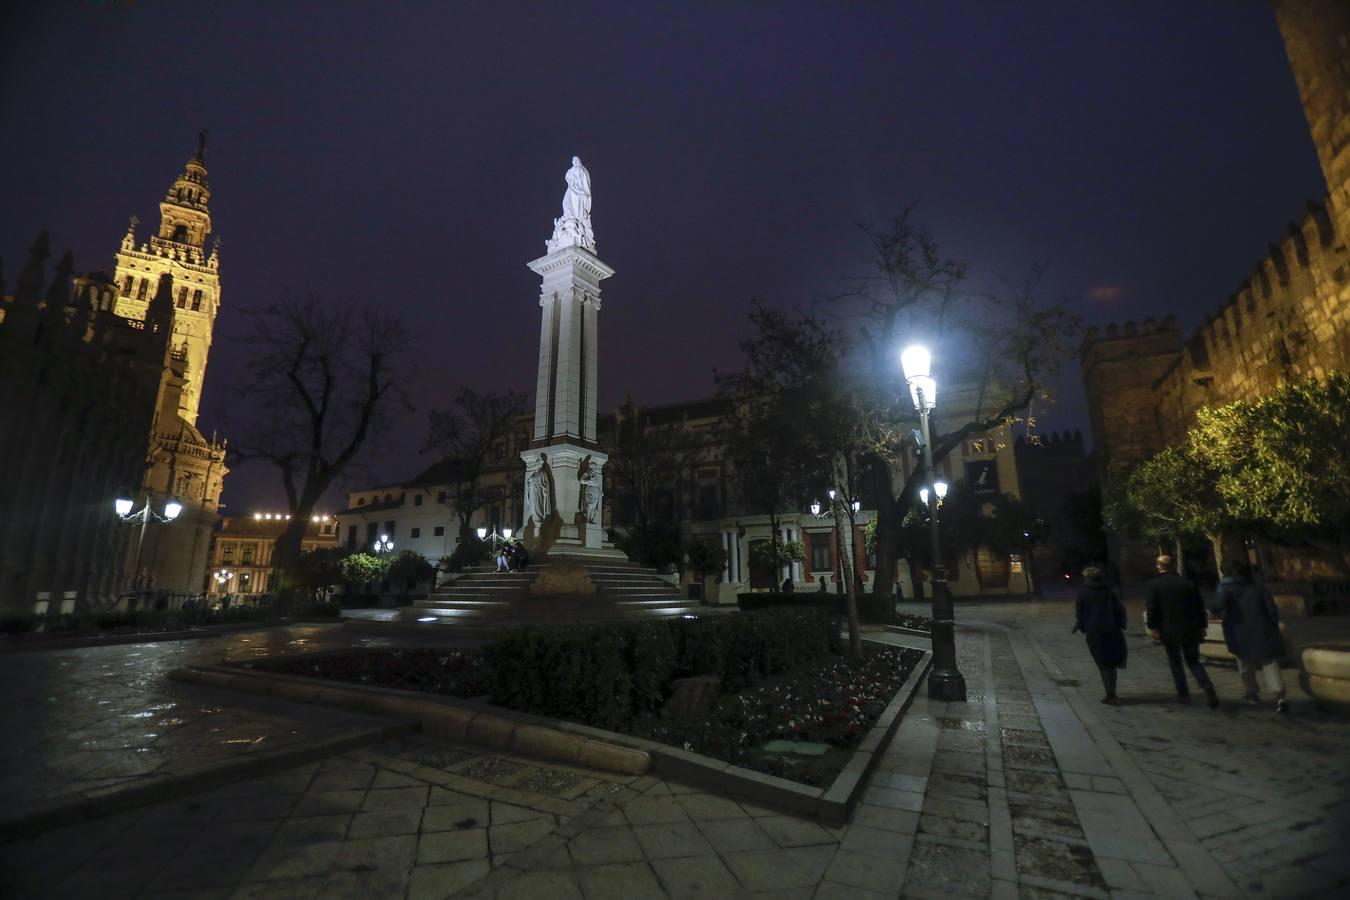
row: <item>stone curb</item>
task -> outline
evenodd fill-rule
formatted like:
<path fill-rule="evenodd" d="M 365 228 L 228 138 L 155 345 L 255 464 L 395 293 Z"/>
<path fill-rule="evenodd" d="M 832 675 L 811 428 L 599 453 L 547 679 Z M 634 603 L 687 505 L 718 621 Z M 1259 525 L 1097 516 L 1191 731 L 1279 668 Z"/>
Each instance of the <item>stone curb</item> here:
<path fill-rule="evenodd" d="M 316 702 L 367 714 L 404 716 L 420 722 L 423 733 L 444 739 L 467 742 L 529 757 L 633 775 L 656 774 L 793 814 L 817 818 L 829 824 L 846 824 L 861 796 L 866 780 L 895 732 L 931 664 L 932 651 L 923 651 L 923 656 L 829 788 L 815 788 L 649 740 L 582 725 L 513 711 L 478 701 L 361 685 L 315 684 L 315 679 L 250 670 L 228 665 L 179 668 L 170 672 L 170 678 L 301 702 Z M 897 645 L 865 638 L 888 647 Z"/>
<path fill-rule="evenodd" d="M 893 625 L 886 625 L 885 632 L 925 638 L 931 638 L 931 632 L 914 629 L 903 626 Z"/>
<path fill-rule="evenodd" d="M 28 639 L 0 642 L 0 653 L 10 653 L 73 649 L 105 646 L 216 638 L 238 632 L 302 625 L 339 624 L 341 620 L 298 619 L 282 623 L 270 622 L 238 623 L 167 632 L 151 632 L 135 634 L 122 634 L 81 638 L 77 637 L 56 639 Z"/>
<path fill-rule="evenodd" d="M 126 784 L 49 798 L 21 806 L 20 813 L 0 818 L 0 844 L 152 803 L 174 800 L 246 779 L 269 774 L 413 731 L 416 724 L 405 721 L 338 735 L 301 746 L 282 748 L 196 766 L 175 774 L 161 774 Z"/>
<path fill-rule="evenodd" d="M 298 702 L 317 703 L 367 714 L 403 717 L 415 721 L 422 732 L 438 738 L 469 743 L 539 759 L 578 765 L 628 775 L 643 775 L 652 769 L 652 754 L 617 735 L 595 730 L 590 734 L 569 733 L 566 723 L 504 709 L 476 701 L 387 688 L 320 682 L 315 679 L 243 669 L 234 665 L 175 668 L 168 676 L 173 679 Z"/>

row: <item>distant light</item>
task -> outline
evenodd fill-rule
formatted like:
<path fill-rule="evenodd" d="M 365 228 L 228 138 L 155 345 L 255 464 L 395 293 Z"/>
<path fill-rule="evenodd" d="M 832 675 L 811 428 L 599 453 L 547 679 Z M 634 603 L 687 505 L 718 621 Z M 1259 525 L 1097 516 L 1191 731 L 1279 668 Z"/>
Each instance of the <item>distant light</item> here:
<path fill-rule="evenodd" d="M 130 513 L 134 504 L 133 500 L 126 498 L 117 498 L 114 503 L 115 512 L 120 516 L 125 516 Z"/>
<path fill-rule="evenodd" d="M 939 480 L 934 482 L 934 489 L 937 497 L 940 501 L 945 498 L 948 492 L 948 483 L 941 480 Z"/>
<path fill-rule="evenodd" d="M 852 508 L 854 513 L 858 513 L 861 509 L 861 505 L 860 501 L 856 500 L 852 504 Z"/>
<path fill-rule="evenodd" d="M 255 520 L 260 520 L 264 517 L 262 513 L 255 513 L 254 516 Z"/>
<path fill-rule="evenodd" d="M 381 543 L 385 543 L 389 542 L 388 534 L 381 534 L 379 539 Z"/>
<path fill-rule="evenodd" d="M 182 504 L 174 500 L 170 500 L 165 505 L 164 515 L 165 519 L 171 521 L 177 518 L 183 509 Z"/>
<path fill-rule="evenodd" d="M 477 535 L 480 540 L 486 538 L 487 534 L 487 529 L 483 527 L 477 528 Z"/>
<path fill-rule="evenodd" d="M 506 539 L 510 539 L 513 533 L 513 530 L 509 528 L 502 529 L 502 536 Z"/>
<path fill-rule="evenodd" d="M 437 620 L 435 616 L 424 616 L 417 619 L 418 622 L 426 623 L 427 622 L 434 622 Z"/>
<path fill-rule="evenodd" d="M 832 501 L 836 498 L 836 490 L 832 488 L 827 491 L 829 499 Z"/>
<path fill-rule="evenodd" d="M 813 501 L 810 506 L 810 511 L 813 516 L 820 516 L 821 504 L 817 501 Z"/>
<path fill-rule="evenodd" d="M 681 617 L 685 619 L 690 619 L 697 620 L 700 616 L 689 614 L 685 614 Z"/>
<path fill-rule="evenodd" d="M 919 489 L 919 493 L 921 501 L 924 505 L 927 505 L 929 501 L 929 492 L 928 488 L 924 487 Z"/>

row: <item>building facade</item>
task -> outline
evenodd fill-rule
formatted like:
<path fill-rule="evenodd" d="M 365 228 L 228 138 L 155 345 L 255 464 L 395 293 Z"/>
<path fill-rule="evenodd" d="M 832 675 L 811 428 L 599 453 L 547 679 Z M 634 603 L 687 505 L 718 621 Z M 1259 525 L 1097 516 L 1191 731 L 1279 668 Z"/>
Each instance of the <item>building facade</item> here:
<path fill-rule="evenodd" d="M 244 517 L 222 517 L 211 541 L 208 598 L 214 606 L 226 595 L 241 601 L 253 600 L 270 591 L 272 574 L 272 557 L 275 544 L 287 527 L 288 515 L 272 513 L 255 513 Z M 302 553 L 337 547 L 337 524 L 330 515 L 320 514 L 313 517 L 302 541 Z"/>
<path fill-rule="evenodd" d="M 1089 329 L 1081 349 L 1081 364 L 1088 398 L 1098 472 L 1103 479 L 1114 466 L 1134 464 L 1182 440 L 1199 408 L 1259 397 L 1286 383 L 1350 368 L 1350 146 L 1350 6 L 1336 0 L 1278 0 L 1273 4 L 1329 193 L 1318 203 L 1309 203 L 1305 213 L 1274 243 L 1239 289 L 1189 337 L 1183 336 L 1174 317 Z M 1113 534 L 1112 553 L 1126 578 L 1148 572 L 1155 548 Z"/>

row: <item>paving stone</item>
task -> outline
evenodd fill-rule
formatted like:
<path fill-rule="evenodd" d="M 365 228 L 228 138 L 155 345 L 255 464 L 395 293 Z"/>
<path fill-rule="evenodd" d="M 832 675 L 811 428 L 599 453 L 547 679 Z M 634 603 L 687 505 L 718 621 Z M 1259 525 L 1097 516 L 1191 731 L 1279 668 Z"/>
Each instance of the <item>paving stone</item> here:
<path fill-rule="evenodd" d="M 418 839 L 412 836 L 400 836 L 330 843 L 291 845 L 270 845 L 249 871 L 246 880 L 261 880 L 312 876 L 365 867 L 372 869 L 387 867 L 409 869 L 418 851 Z"/>
<path fill-rule="evenodd" d="M 650 864 L 662 888 L 668 896 L 677 900 L 702 900 L 706 898 L 733 898 L 743 893 L 740 884 L 717 855 L 709 855 L 674 858 L 653 859 Z"/>
<path fill-rule="evenodd" d="M 740 820 L 712 820 L 695 823 L 708 842 L 717 852 L 722 853 L 749 850 L 773 849 L 778 846 L 771 837 L 752 819 Z"/>
<path fill-rule="evenodd" d="M 871 786 L 866 789 L 863 796 L 863 802 L 880 807 L 917 812 L 923 808 L 923 794 L 919 792 L 904 791 L 875 786 Z"/>
<path fill-rule="evenodd" d="M 1022 834 L 1015 834 L 1016 861 L 1019 873 L 1065 882 L 1103 888 L 1105 883 L 1094 861 L 1092 852 L 1088 847 L 1050 839 Z"/>
<path fill-rule="evenodd" d="M 904 791 L 922 793 L 927 789 L 929 779 L 928 776 L 917 776 L 894 772 L 879 771 L 874 773 L 869 782 L 870 785 Z"/>
<path fill-rule="evenodd" d="M 495 894 L 496 900 L 541 900 L 546 897 L 550 900 L 582 900 L 583 894 L 573 873 L 564 871 L 533 871 L 524 873 L 500 887 Z M 601 892 L 586 896 L 603 897 L 622 896 Z"/>
<path fill-rule="evenodd" d="M 348 834 L 352 839 L 419 833 L 423 810 L 416 808 L 401 809 L 360 813 L 353 816 Z"/>
<path fill-rule="evenodd" d="M 898 893 L 905 879 L 906 854 L 899 851 L 889 857 L 868 853 L 856 853 L 842 847 L 834 857 L 825 874 L 826 880 L 885 895 L 894 896 Z"/>
<path fill-rule="evenodd" d="M 934 774 L 929 780 L 926 796 L 947 799 L 956 799 L 976 801 L 985 801 L 988 795 L 985 778 L 965 775 L 947 774 Z"/>
<path fill-rule="evenodd" d="M 794 889 L 806 889 L 809 896 L 823 876 L 836 851 L 836 846 L 831 845 L 786 849 L 744 851 L 722 854 L 722 858 L 741 884 L 749 891 L 754 892 L 784 892 Z"/>
<path fill-rule="evenodd" d="M 644 862 L 618 862 L 612 865 L 584 866 L 576 870 L 576 878 L 587 900 L 655 900 L 666 895 L 651 868 Z"/>
<path fill-rule="evenodd" d="M 912 841 L 912 836 L 874 828 L 854 823 L 846 828 L 839 845 L 840 849 L 851 853 L 876 856 L 891 859 L 897 859 L 907 854 Z M 842 880 L 835 877 L 836 882 Z"/>
<path fill-rule="evenodd" d="M 427 805 L 428 788 L 424 785 L 420 787 L 402 787 L 368 791 L 361 805 L 361 811 L 371 811 L 397 809 L 414 807 L 419 809 Z"/>
<path fill-rule="evenodd" d="M 273 833 L 271 844 L 279 846 L 286 845 L 324 843 L 344 840 L 347 836 L 353 816 L 345 814 L 334 815 L 292 818 L 281 823 Z"/>
<path fill-rule="evenodd" d="M 986 773 L 987 765 L 984 752 L 940 752 L 934 759 L 932 765 L 932 772 L 980 777 Z"/>
<path fill-rule="evenodd" d="M 677 802 L 691 820 L 698 821 L 725 819 L 749 818 L 748 814 L 735 801 L 705 793 L 687 793 L 676 796 Z"/>
<path fill-rule="evenodd" d="M 527 767 L 522 764 L 498 757 L 483 757 L 458 769 L 455 774 L 468 779 L 487 782 L 505 786 L 511 784 L 513 780 L 525 774 Z"/>
<path fill-rule="evenodd" d="M 810 821 L 788 816 L 774 816 L 758 819 L 757 824 L 781 847 L 798 847 L 802 846 L 838 843 L 837 839 L 819 825 Z"/>
<path fill-rule="evenodd" d="M 490 804 L 491 825 L 505 825 L 545 818 L 550 818 L 547 813 L 542 813 L 537 810 L 522 806 L 493 800 Z"/>
<path fill-rule="evenodd" d="M 504 825 L 493 825 L 488 829 L 490 846 L 494 857 L 500 854 L 513 853 L 528 847 L 552 833 L 555 827 L 553 820 L 549 817 L 516 822 Z"/>
<path fill-rule="evenodd" d="M 926 836 L 937 836 L 984 844 L 989 843 L 989 827 L 983 824 L 962 821 L 942 816 L 924 814 L 919 821 L 918 832 Z"/>
<path fill-rule="evenodd" d="M 594 828 L 583 831 L 568 842 L 568 849 L 572 859 L 577 866 L 586 866 L 626 862 L 641 862 L 644 858 L 643 851 L 630 827 L 612 827 Z"/>
<path fill-rule="evenodd" d="M 691 821 L 675 796 L 667 794 L 652 796 L 644 795 L 622 806 L 625 817 L 632 826 Z"/>
<path fill-rule="evenodd" d="M 408 891 L 407 900 L 441 900 L 489 874 L 491 867 L 486 858 L 441 864 L 421 865 L 412 870 Z"/>
<path fill-rule="evenodd" d="M 697 826 L 690 822 L 634 826 L 632 830 L 647 859 L 669 858 L 684 856 L 705 855 L 714 851 Z"/>
<path fill-rule="evenodd" d="M 488 859 L 488 841 L 486 828 L 476 828 L 460 831 L 438 832 L 420 835 L 417 846 L 417 865 L 432 863 L 445 863 L 465 860 Z"/>
<path fill-rule="evenodd" d="M 865 826 L 905 834 L 914 834 L 917 830 L 920 814 L 912 811 L 901 810 L 873 805 L 869 803 L 860 803 L 855 811 L 852 824 Z"/>
<path fill-rule="evenodd" d="M 363 791 L 370 787 L 376 776 L 375 768 L 369 766 L 361 766 L 352 769 L 320 772 L 314 778 L 309 788 L 309 792 L 348 791 L 358 790 Z"/>
<path fill-rule="evenodd" d="M 903 890 L 907 895 L 927 891 L 929 895 L 983 897 L 988 896 L 990 884 L 989 854 L 980 851 L 942 844 L 918 838 L 913 845 Z"/>
<path fill-rule="evenodd" d="M 426 832 L 462 830 L 485 827 L 490 824 L 489 801 L 470 798 L 463 802 L 438 806 L 428 806 L 421 811 L 421 831 Z"/>
<path fill-rule="evenodd" d="M 411 787 L 423 787 L 424 783 L 415 778 L 396 772 L 381 769 L 376 772 L 373 782 L 368 786 L 373 789 Z"/>

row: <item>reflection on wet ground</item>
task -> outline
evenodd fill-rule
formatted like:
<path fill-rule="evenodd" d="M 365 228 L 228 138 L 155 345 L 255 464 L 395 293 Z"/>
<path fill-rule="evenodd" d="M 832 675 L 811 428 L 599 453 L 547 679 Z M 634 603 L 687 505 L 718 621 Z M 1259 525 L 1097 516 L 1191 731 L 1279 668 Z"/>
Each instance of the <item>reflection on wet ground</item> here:
<path fill-rule="evenodd" d="M 353 722 L 366 720 L 337 711 L 282 703 L 175 683 L 166 678 L 173 668 L 360 647 L 383 647 L 398 643 L 427 643 L 425 639 L 365 634 L 336 625 L 300 625 L 229 633 L 218 639 L 116 645 L 0 655 L 0 675 L 12 700 L 0 706 L 0 802 L 8 807 L 71 793 L 107 788 L 236 756 L 320 739 L 348 729 Z"/>

